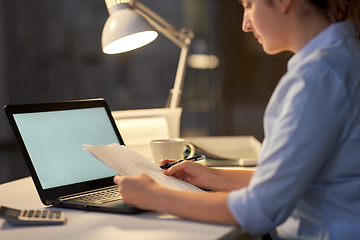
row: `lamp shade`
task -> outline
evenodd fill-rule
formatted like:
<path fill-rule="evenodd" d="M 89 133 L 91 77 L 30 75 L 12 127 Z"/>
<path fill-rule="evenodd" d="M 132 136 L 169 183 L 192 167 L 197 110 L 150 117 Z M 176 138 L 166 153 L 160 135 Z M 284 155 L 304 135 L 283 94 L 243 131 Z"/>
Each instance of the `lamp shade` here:
<path fill-rule="evenodd" d="M 158 34 L 150 25 L 145 19 L 135 12 L 129 8 L 125 8 L 111 13 L 104 26 L 102 34 L 102 48 L 104 53 L 109 54 L 113 54 L 125 52 L 130 51 L 143 46 L 155 40 Z"/>

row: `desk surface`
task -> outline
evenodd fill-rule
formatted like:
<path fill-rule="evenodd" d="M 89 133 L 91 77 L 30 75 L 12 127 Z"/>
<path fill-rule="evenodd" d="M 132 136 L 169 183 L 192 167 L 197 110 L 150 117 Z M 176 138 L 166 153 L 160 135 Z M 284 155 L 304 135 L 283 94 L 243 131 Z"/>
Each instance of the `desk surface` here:
<path fill-rule="evenodd" d="M 13 227 L 2 219 L 0 219 L 0 239 L 32 239 L 36 240 L 47 239 L 82 239 L 93 240 L 104 239 L 108 240 L 115 239 L 213 239 L 252 239 L 239 228 L 232 226 L 209 224 L 181 219 L 171 215 L 152 212 L 143 213 L 134 215 L 129 215 L 95 212 L 61 208 L 60 210 L 65 211 L 68 219 L 66 225 L 54 226 L 39 226 Z M 21 209 L 42 209 L 46 208 L 55 209 L 54 207 L 47 207 L 42 204 L 38 196 L 34 185 L 31 178 L 26 178 L 0 185 L 0 205 Z"/>
<path fill-rule="evenodd" d="M 60 210 L 64 211 L 68 219 L 66 225 L 54 226 L 41 226 L 13 227 L 4 220 L 0 218 L 0 239 L 32 239 L 36 240 L 49 239 L 82 239 L 93 240 L 104 239 L 108 240 L 117 239 L 154 239 L 158 240 L 165 239 L 220 239 L 224 240 L 229 239 L 248 240 L 255 239 L 246 234 L 240 227 L 204 223 L 181 219 L 171 215 L 153 212 L 149 212 L 132 215 L 105 213 L 61 208 Z M 56 209 L 53 207 L 47 207 L 42 204 L 36 190 L 31 177 L 22 179 L 0 185 L 0 205 L 21 209 L 45 209 L 43 208 Z M 195 143 L 207 145 L 209 141 L 212 146 L 216 145 L 220 149 L 226 149 L 226 152 L 230 152 L 228 141 L 235 145 L 230 148 L 239 149 L 244 152 L 240 147 L 243 140 L 249 137 L 238 137 L 221 137 L 191 138 L 190 141 L 201 141 Z"/>

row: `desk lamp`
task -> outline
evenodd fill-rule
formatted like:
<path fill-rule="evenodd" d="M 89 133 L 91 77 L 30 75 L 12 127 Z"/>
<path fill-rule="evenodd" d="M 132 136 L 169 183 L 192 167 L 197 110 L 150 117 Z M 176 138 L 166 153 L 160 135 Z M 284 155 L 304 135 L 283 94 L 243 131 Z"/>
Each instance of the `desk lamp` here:
<path fill-rule="evenodd" d="M 107 54 L 115 54 L 133 50 L 143 46 L 155 40 L 158 35 L 157 31 L 161 33 L 175 44 L 181 49 L 174 85 L 170 92 L 166 107 L 173 109 L 179 106 L 183 84 L 186 68 L 186 62 L 192 38 L 193 39 L 194 35 L 192 31 L 184 28 L 180 30 L 178 30 L 156 13 L 137 0 L 105 0 L 108 11 L 110 16 L 109 17 L 105 24 L 102 35 L 102 44 L 103 52 Z"/>

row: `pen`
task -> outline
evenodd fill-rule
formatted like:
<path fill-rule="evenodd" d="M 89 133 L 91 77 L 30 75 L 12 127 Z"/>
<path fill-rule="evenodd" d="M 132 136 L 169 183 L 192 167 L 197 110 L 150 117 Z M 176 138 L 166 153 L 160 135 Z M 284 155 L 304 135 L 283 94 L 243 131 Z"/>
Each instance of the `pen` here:
<path fill-rule="evenodd" d="M 176 164 L 183 162 L 184 160 L 191 161 L 197 161 L 205 159 L 205 155 L 199 155 L 201 156 L 197 156 L 189 158 L 188 158 L 173 162 L 163 165 L 159 166 L 159 167 L 163 169 L 167 169 Z"/>

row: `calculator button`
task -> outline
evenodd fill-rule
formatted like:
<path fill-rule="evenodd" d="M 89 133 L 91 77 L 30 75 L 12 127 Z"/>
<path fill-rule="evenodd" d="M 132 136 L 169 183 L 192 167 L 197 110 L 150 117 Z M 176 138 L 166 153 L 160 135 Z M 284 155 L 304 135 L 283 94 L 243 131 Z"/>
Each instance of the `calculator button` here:
<path fill-rule="evenodd" d="M 44 210 L 42 213 L 41 217 L 44 218 L 46 218 L 48 211 Z"/>
<path fill-rule="evenodd" d="M 30 210 L 28 216 L 29 217 L 33 217 L 34 211 L 35 210 Z"/>
<path fill-rule="evenodd" d="M 22 216 L 25 217 L 28 211 L 26 210 L 25 209 Z"/>
<path fill-rule="evenodd" d="M 56 214 L 56 218 L 60 218 L 61 216 L 61 212 L 57 211 Z"/>
<path fill-rule="evenodd" d="M 50 211 L 49 215 L 49 219 L 50 217 L 52 219 L 54 216 L 55 212 L 54 211 Z"/>
<path fill-rule="evenodd" d="M 40 209 L 39 211 L 38 209 L 35 213 L 35 217 L 34 215 L 35 218 L 39 218 L 39 217 L 41 213 Z"/>

